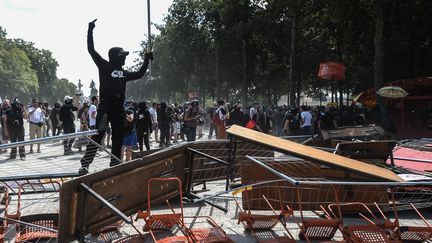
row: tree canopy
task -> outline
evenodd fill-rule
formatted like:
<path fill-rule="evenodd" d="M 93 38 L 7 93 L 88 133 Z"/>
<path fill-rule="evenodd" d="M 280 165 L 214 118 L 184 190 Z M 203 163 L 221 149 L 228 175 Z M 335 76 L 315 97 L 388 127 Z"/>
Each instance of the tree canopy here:
<path fill-rule="evenodd" d="M 317 79 L 319 63 L 325 61 L 340 61 L 346 66 L 346 79 L 337 87 L 350 96 L 374 85 L 375 40 L 376 34 L 377 2 L 382 10 L 383 30 L 383 49 L 385 54 L 382 65 L 383 81 L 393 81 L 399 79 L 430 76 L 432 68 L 430 57 L 432 53 L 432 35 L 429 14 L 432 10 L 432 2 L 427 0 L 408 1 L 374 0 L 345 1 L 341 0 L 283 0 L 175 0 L 161 26 L 157 26 L 160 32 L 154 39 L 153 49 L 155 58 L 152 68 L 152 76 L 133 84 L 128 92 L 136 98 L 154 98 L 175 101 L 187 99 L 189 93 L 196 92 L 200 99 L 215 100 L 219 98 L 231 101 L 240 99 L 245 102 L 251 102 L 253 98 L 269 104 L 275 104 L 282 95 L 293 94 L 298 105 L 300 93 L 316 95 L 319 89 L 329 92 L 331 82 Z M 147 44 L 143 41 L 143 52 Z"/>
<path fill-rule="evenodd" d="M 23 101 L 27 102 L 32 98 L 36 97 L 40 100 L 52 103 L 57 101 L 67 94 L 71 95 L 75 93 L 76 87 L 73 83 L 71 83 L 66 79 L 57 79 L 57 71 L 58 63 L 54 58 L 51 51 L 35 48 L 34 43 L 19 39 L 8 39 L 6 31 L 0 26 L 0 96 L 10 98 L 18 97 Z"/>

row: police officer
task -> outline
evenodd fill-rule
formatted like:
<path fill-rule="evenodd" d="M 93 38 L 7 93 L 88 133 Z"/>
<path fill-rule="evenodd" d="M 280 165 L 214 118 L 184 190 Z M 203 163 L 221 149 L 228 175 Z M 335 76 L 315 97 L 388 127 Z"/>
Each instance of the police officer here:
<path fill-rule="evenodd" d="M 154 60 L 152 52 L 145 54 L 144 63 L 138 71 L 134 72 L 130 72 L 123 69 L 128 52 L 119 47 L 113 47 L 108 51 L 109 62 L 102 58 L 96 51 L 94 47 L 93 36 L 93 30 L 95 27 L 95 20 L 90 22 L 88 27 L 87 42 L 88 51 L 92 58 L 98 68 L 99 74 L 99 80 L 100 102 L 97 110 L 96 123 L 96 127 L 99 133 L 91 138 L 100 145 L 105 132 L 106 127 L 111 123 L 112 131 L 112 147 L 111 151 L 114 156 L 120 159 L 124 129 L 124 122 L 125 114 L 124 107 L 126 82 L 139 79 L 145 74 L 150 60 Z M 88 167 L 93 160 L 97 151 L 97 146 L 91 143 L 88 143 L 86 153 L 81 160 L 81 167 L 78 173 L 83 174 L 88 173 Z M 110 166 L 114 166 L 121 163 L 112 156 Z"/>
<path fill-rule="evenodd" d="M 77 100 L 79 99 L 75 99 L 75 103 L 74 104 L 74 100 L 71 96 L 67 95 L 64 98 L 64 103 L 61 107 L 59 112 L 59 116 L 60 120 L 63 130 L 63 134 L 67 134 L 74 133 L 76 132 L 74 120 L 75 122 L 75 116 L 73 112 L 78 110 L 78 105 Z M 72 138 L 63 140 L 64 150 L 64 154 L 67 155 L 72 154 L 72 145 L 75 139 Z"/>

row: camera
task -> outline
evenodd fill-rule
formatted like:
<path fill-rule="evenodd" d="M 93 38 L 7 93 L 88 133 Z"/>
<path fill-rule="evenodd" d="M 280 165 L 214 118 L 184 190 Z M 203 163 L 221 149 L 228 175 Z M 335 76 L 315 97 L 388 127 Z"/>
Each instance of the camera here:
<path fill-rule="evenodd" d="M 23 111 L 24 105 L 19 102 L 18 98 L 16 98 L 12 101 L 11 106 L 11 108 L 16 111 L 22 112 Z"/>
<path fill-rule="evenodd" d="M 204 122 L 204 118 L 202 116 L 198 116 L 197 119 L 199 123 L 199 124 L 203 124 Z"/>

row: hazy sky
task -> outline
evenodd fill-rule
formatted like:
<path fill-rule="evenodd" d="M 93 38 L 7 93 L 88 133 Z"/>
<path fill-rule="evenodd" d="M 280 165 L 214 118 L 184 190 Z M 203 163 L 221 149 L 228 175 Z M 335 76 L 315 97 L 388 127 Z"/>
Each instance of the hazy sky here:
<path fill-rule="evenodd" d="M 87 51 L 86 45 L 87 23 L 97 18 L 96 27 L 94 31 L 95 48 L 104 58 L 108 59 L 107 52 L 112 46 L 120 46 L 131 53 L 126 60 L 126 66 L 132 66 L 137 56 L 135 52 L 139 50 L 141 41 L 147 39 L 147 0 L 23 0 L 0 0 L 0 25 L 6 30 L 8 38 L 21 38 L 27 41 L 34 42 L 37 48 L 50 50 L 59 64 L 57 74 L 58 78 L 66 78 L 77 85 L 79 78 L 83 82 L 85 95 L 89 94 L 89 84 L 92 79 L 98 84 L 98 75 L 96 67 Z M 163 17 L 167 15 L 168 9 L 173 0 L 151 0 L 151 21 L 158 24 L 162 23 Z M 152 34 L 157 31 L 152 25 Z"/>

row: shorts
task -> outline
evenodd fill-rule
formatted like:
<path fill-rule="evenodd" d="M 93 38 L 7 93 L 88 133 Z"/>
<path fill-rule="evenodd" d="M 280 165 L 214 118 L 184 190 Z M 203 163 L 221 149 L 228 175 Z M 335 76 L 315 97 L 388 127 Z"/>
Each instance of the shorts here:
<path fill-rule="evenodd" d="M 177 134 L 181 132 L 181 126 L 180 122 L 177 122 L 173 123 L 173 129 L 174 127 L 173 133 L 176 133 Z"/>
<path fill-rule="evenodd" d="M 133 146 L 137 145 L 137 135 L 135 131 L 134 131 L 123 138 L 123 142 L 122 145 L 125 146 Z"/>

